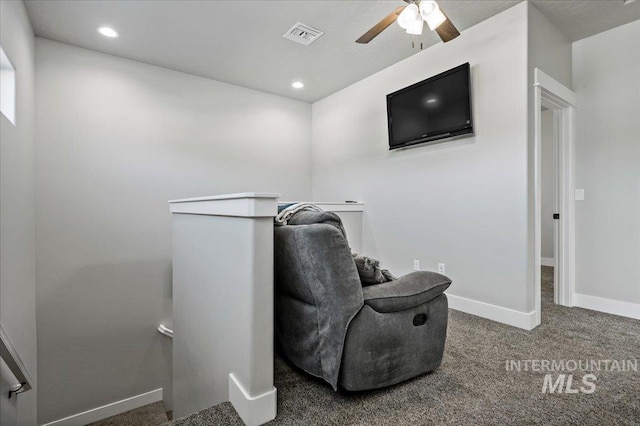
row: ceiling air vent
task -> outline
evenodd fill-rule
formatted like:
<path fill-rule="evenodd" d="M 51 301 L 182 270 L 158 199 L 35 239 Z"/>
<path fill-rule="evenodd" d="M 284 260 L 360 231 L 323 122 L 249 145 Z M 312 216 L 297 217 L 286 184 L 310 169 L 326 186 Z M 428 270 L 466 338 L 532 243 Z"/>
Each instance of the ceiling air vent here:
<path fill-rule="evenodd" d="M 315 41 L 324 34 L 322 31 L 313 28 L 299 22 L 290 29 L 283 35 L 284 38 L 307 46 Z"/>

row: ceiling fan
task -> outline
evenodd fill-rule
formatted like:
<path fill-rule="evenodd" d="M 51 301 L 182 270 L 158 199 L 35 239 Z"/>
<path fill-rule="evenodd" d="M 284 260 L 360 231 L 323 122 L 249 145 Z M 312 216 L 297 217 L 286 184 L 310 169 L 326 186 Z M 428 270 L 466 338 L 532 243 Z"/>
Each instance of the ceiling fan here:
<path fill-rule="evenodd" d="M 355 42 L 363 44 L 369 43 L 372 40 L 384 30 L 397 20 L 398 24 L 409 34 L 416 35 L 421 35 L 424 24 L 426 22 L 431 31 L 435 30 L 443 42 L 447 42 L 459 36 L 460 33 L 434 0 L 404 0 L 408 5 L 399 7 L 384 18 L 358 39 Z"/>

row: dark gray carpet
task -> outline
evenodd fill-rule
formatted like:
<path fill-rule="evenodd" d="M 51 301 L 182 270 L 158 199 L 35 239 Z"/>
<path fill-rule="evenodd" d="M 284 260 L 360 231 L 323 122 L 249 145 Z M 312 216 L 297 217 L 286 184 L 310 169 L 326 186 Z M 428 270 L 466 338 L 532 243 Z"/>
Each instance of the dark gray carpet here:
<path fill-rule="evenodd" d="M 292 425 L 414 425 L 433 424 L 502 425 L 546 424 L 555 425 L 623 425 L 640 424 L 640 372 L 597 372 L 596 391 L 592 394 L 542 394 L 544 372 L 506 372 L 505 361 L 512 359 L 584 360 L 589 359 L 634 359 L 640 357 L 640 321 L 578 308 L 565 308 L 553 304 L 553 269 L 544 267 L 543 272 L 543 300 L 542 325 L 532 331 L 525 331 L 460 312 L 451 310 L 448 337 L 443 363 L 437 371 L 384 390 L 354 394 L 333 392 L 329 386 L 303 373 L 276 357 L 275 366 L 275 385 L 278 390 L 278 416 L 271 424 Z M 224 403 L 193 415 L 172 421 L 171 425 L 242 425 L 230 403 Z M 583 372 L 574 373 L 574 388 L 579 387 Z"/>

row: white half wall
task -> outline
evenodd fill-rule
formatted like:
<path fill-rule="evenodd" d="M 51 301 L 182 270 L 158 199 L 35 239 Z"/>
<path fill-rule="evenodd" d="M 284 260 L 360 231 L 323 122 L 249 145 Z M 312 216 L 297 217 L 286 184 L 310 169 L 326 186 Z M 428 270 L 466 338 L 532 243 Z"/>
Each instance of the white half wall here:
<path fill-rule="evenodd" d="M 313 199 L 357 200 L 365 203 L 363 242 L 364 253 L 380 259 L 384 266 L 399 274 L 411 272 L 414 259 L 419 259 L 424 270 L 436 270 L 439 262 L 446 264 L 446 273 L 454 281 L 447 294 L 528 315 L 534 306 L 527 293 L 527 213 L 528 209 L 527 152 L 527 2 L 517 5 L 467 30 L 458 38 L 446 44 L 440 43 L 313 104 L 312 138 L 313 164 Z M 388 147 L 386 101 L 387 94 L 466 62 L 471 64 L 475 136 L 462 139 L 389 152 Z M 512 321 L 505 314 L 504 321 L 515 325 L 523 323 L 519 318 Z"/>
<path fill-rule="evenodd" d="M 576 294 L 635 304 L 640 304 L 640 137 L 638 129 L 640 107 L 640 20 L 573 43 L 573 80 L 578 104 L 576 146 L 576 188 L 585 189 L 584 201 L 576 201 Z M 581 304 L 581 301 L 598 300 L 580 297 L 575 302 L 584 307 L 603 305 L 598 303 Z"/>
<path fill-rule="evenodd" d="M 36 424 L 37 385 L 38 377 L 36 341 L 36 306 L 35 257 L 36 252 L 35 203 L 35 157 L 34 118 L 35 114 L 34 99 L 35 94 L 34 75 L 34 35 L 24 5 L 22 1 L 0 1 L 0 44 L 15 68 L 15 125 L 0 112 L 0 318 L 0 322 L 10 338 L 30 375 L 36 382 L 34 388 L 19 396 L 8 399 L 8 387 L 13 384 L 5 377 L 0 378 L 0 423 L 4 426 Z"/>
<path fill-rule="evenodd" d="M 278 192 L 288 199 L 311 199 L 310 166 L 311 108 L 309 104 L 37 38 L 37 194 L 38 198 L 37 293 L 40 381 L 39 416 L 42 424 L 159 388 L 169 389 L 171 354 L 166 338 L 156 331 L 157 325 L 171 319 L 171 221 L 167 201 L 176 198 L 248 191 Z"/>

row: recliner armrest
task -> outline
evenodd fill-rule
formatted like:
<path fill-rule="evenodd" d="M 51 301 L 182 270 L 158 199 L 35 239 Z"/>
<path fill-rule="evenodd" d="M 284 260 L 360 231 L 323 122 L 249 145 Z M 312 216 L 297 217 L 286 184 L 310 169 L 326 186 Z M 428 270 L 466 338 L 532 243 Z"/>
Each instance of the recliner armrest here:
<path fill-rule="evenodd" d="M 451 281 L 448 277 L 434 272 L 427 271 L 411 272 L 396 280 L 380 284 L 369 286 L 363 288 L 364 303 L 378 312 L 395 312 L 411 308 L 427 302 L 442 294 L 450 285 Z"/>

